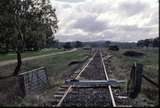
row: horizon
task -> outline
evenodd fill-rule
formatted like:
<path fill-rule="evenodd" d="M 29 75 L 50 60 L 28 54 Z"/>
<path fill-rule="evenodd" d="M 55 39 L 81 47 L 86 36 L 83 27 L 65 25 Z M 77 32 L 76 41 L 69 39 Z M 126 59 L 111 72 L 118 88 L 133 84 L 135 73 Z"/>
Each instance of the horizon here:
<path fill-rule="evenodd" d="M 122 41 L 118 41 L 106 40 L 95 40 L 93 41 L 79 41 L 82 42 L 106 42 L 107 41 L 119 43 L 136 43 L 141 40 L 135 41 L 130 41 L 126 42 Z M 75 42 L 80 40 L 67 41 L 61 41 L 57 39 L 54 40 L 58 40 L 60 42 L 65 42 L 63 43 L 68 42 Z M 142 39 L 140 40 L 150 39 L 154 39 L 158 37 L 152 37 L 154 38 L 149 38 Z"/>
<path fill-rule="evenodd" d="M 129 42 L 116 41 L 104 40 L 97 40 L 93 41 L 79 41 L 82 42 L 103 42 L 108 41 L 118 43 L 137 43 L 137 41 L 135 42 L 131 42 L 127 41 Z M 58 39 L 58 41 L 63 43 L 64 42 L 64 43 L 67 42 L 75 42 L 80 40 L 69 41 L 59 41 Z"/>

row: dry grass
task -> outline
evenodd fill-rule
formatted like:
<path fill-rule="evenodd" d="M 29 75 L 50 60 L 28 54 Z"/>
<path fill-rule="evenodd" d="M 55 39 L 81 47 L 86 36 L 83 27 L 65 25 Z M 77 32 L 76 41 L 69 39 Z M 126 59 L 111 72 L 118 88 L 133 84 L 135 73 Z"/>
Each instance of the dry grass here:
<path fill-rule="evenodd" d="M 41 59 L 37 60 L 33 60 L 24 62 L 21 69 L 21 72 L 27 71 L 36 68 L 43 66 L 47 68 L 47 70 L 49 77 L 49 81 L 50 85 L 49 89 L 45 91 L 41 94 L 34 95 L 25 97 L 24 99 L 17 96 L 16 95 L 16 78 L 13 77 L 1 80 L 0 81 L 0 106 L 42 106 L 42 103 L 44 106 L 44 103 L 51 99 L 54 93 L 61 84 L 63 83 L 64 79 L 68 78 L 78 67 L 82 65 L 83 64 L 75 64 L 71 66 L 69 66 L 67 65 L 71 62 L 69 61 L 80 60 L 84 60 L 88 55 L 86 51 L 82 50 L 79 50 L 77 51 L 54 56 L 45 57 Z M 11 64 L 13 65 L 9 65 L 1 67 L 0 68 L 0 76 L 5 76 L 10 75 L 13 71 L 15 67 L 15 64 Z"/>
<path fill-rule="evenodd" d="M 130 73 L 131 67 L 134 62 L 141 63 L 144 65 L 144 71 L 143 73 L 154 81 L 158 83 L 159 79 L 158 74 L 159 76 L 158 55 L 158 49 L 121 49 L 121 50 L 117 52 L 113 51 L 106 50 L 106 52 L 112 54 L 113 56 L 111 62 L 112 65 L 110 67 L 112 71 L 112 75 L 110 75 L 110 78 L 126 80 L 128 80 L 130 76 Z M 134 107 L 135 106 L 155 106 L 159 105 L 159 89 L 157 88 L 153 85 L 148 82 L 144 79 L 142 81 L 142 87 L 141 92 L 137 98 L 133 100 L 131 100 Z M 141 52 L 145 54 L 145 56 L 143 57 L 135 58 L 124 56 L 123 53 L 128 50 L 131 50 Z"/>

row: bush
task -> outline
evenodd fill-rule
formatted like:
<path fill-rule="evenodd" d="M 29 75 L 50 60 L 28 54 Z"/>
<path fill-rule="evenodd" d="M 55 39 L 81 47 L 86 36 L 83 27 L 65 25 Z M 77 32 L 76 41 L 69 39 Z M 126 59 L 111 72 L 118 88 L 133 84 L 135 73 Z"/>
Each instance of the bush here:
<path fill-rule="evenodd" d="M 8 53 L 8 49 L 4 48 L 0 48 L 0 53 L 3 54 L 7 54 Z"/>
<path fill-rule="evenodd" d="M 139 57 L 144 56 L 144 53 L 133 51 L 127 51 L 123 53 L 123 55 L 133 57 Z"/>
<path fill-rule="evenodd" d="M 63 45 L 64 49 L 71 49 L 72 47 L 70 42 L 67 42 Z"/>
<path fill-rule="evenodd" d="M 116 45 L 111 45 L 110 47 L 109 45 L 109 50 L 118 51 L 119 51 L 119 47 Z"/>

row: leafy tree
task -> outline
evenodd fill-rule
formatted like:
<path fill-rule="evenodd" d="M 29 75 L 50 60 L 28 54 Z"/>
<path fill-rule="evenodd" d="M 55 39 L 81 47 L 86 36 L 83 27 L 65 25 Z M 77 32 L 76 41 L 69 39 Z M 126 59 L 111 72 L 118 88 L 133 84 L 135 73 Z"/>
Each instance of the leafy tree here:
<path fill-rule="evenodd" d="M 138 48 L 139 47 L 143 47 L 144 45 L 144 40 L 139 40 L 137 43 Z"/>
<path fill-rule="evenodd" d="M 105 41 L 105 47 L 110 47 L 108 46 L 112 43 L 109 41 Z"/>
<path fill-rule="evenodd" d="M 144 46 L 149 47 L 150 42 L 151 43 L 150 39 L 145 39 L 144 42 Z"/>
<path fill-rule="evenodd" d="M 72 48 L 71 43 L 72 42 L 66 42 L 63 47 L 66 49 L 68 49 Z"/>
<path fill-rule="evenodd" d="M 75 47 L 78 48 L 83 46 L 82 43 L 83 42 L 77 41 L 76 40 Z"/>
<path fill-rule="evenodd" d="M 48 37 L 47 43 L 47 47 L 58 48 L 59 48 L 59 41 L 54 39 L 53 37 L 49 38 Z"/>
<path fill-rule="evenodd" d="M 147 46 L 152 45 L 154 47 L 159 47 L 159 37 L 155 37 L 157 38 L 151 39 L 140 40 L 137 42 L 137 46 L 140 47 L 145 47 L 143 46 L 149 47 Z"/>
<path fill-rule="evenodd" d="M 110 45 L 109 48 L 109 50 L 118 51 L 119 49 L 120 48 L 116 45 Z"/>
<path fill-rule="evenodd" d="M 59 40 L 53 40 L 53 47 L 58 48 L 59 48 Z"/>
<path fill-rule="evenodd" d="M 48 40 L 52 39 L 50 38 L 54 39 L 54 37 L 52 37 L 52 31 L 50 27 L 51 26 L 44 25 L 40 25 L 35 28 L 37 29 L 31 30 L 28 32 L 27 33 L 27 37 L 26 35 L 24 42 L 25 40 L 25 47 L 27 50 L 30 49 L 37 50 L 48 46 L 47 45 Z"/>
<path fill-rule="evenodd" d="M 35 48 L 43 47 L 48 36 L 56 32 L 57 28 L 57 18 L 55 12 L 55 8 L 54 10 L 48 0 L 1 0 L 0 3 L 0 28 L 0 45 L 8 49 L 9 45 L 9 44 L 13 44 L 12 48 L 16 50 L 17 56 L 17 65 L 14 71 L 13 75 L 17 75 L 20 69 L 22 63 L 21 56 L 21 52 L 25 49 L 23 48 L 37 47 Z M 52 27 L 52 32 L 49 28 Z M 44 41 L 39 41 L 42 40 Z"/>
<path fill-rule="evenodd" d="M 158 37 L 154 39 L 153 40 L 153 47 L 159 47 L 159 37 Z"/>

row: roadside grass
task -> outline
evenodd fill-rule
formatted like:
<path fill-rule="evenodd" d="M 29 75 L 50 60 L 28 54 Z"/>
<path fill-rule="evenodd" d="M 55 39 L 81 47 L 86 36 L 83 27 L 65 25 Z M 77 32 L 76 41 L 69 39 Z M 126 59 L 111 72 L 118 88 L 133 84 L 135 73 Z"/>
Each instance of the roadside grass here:
<path fill-rule="evenodd" d="M 116 57 L 116 59 L 118 59 L 123 63 L 125 63 L 131 65 L 136 62 L 136 63 L 140 63 L 144 65 L 144 71 L 143 73 L 148 76 L 152 78 L 152 79 L 158 83 L 158 78 L 157 75 L 158 77 L 159 62 L 158 64 L 159 60 L 158 62 L 159 58 L 158 59 L 159 55 L 158 57 L 159 53 L 158 55 L 158 49 L 152 48 L 147 49 L 147 48 L 145 49 L 122 49 L 118 52 L 113 52 L 112 50 L 112 52 Z M 144 53 L 144 56 L 140 57 L 128 57 L 123 55 L 124 52 L 128 50 L 131 50 Z"/>
<path fill-rule="evenodd" d="M 143 74 L 147 76 L 151 79 L 158 84 L 159 82 L 159 49 L 157 48 L 145 48 L 141 49 L 119 49 L 121 50 L 117 52 L 115 51 L 109 51 L 109 53 L 113 55 L 112 62 L 113 66 L 113 70 L 117 71 L 119 73 L 114 73 L 114 74 L 117 78 L 124 79 L 129 79 L 130 75 L 131 68 L 134 62 L 143 64 L 144 67 L 142 68 L 144 69 Z M 155 106 L 159 104 L 159 89 L 155 87 L 155 86 L 148 82 L 144 79 L 142 79 L 142 83 L 141 92 L 138 97 L 134 100 L 133 101 L 133 105 L 138 106 Z M 123 53 L 129 50 L 131 50 L 144 53 L 144 56 L 136 58 L 137 57 L 132 57 L 124 56 Z"/>
<path fill-rule="evenodd" d="M 53 98 L 53 96 L 58 87 L 63 84 L 64 80 L 70 77 L 71 74 L 83 64 L 75 64 L 71 66 L 68 65 L 70 62 L 75 60 L 78 61 L 83 61 L 89 56 L 87 52 L 83 50 L 78 50 L 76 51 L 67 53 L 54 56 L 50 56 L 35 60 L 32 60 L 24 62 L 21 69 L 21 72 L 23 72 L 37 68 L 41 67 L 42 66 L 46 67 L 49 79 L 50 86 L 44 93 L 35 95 L 33 96 L 28 96 L 23 99 L 19 99 L 19 97 L 14 97 L 14 92 L 16 91 L 15 86 L 15 79 L 10 78 L 12 79 L 1 80 L 0 83 L 0 105 L 6 105 L 8 106 L 13 105 L 18 106 L 16 105 L 25 106 L 32 106 L 34 101 L 35 107 L 37 104 L 37 106 L 45 102 L 46 102 L 52 98 Z M 10 67 L 10 65 L 5 67 L 1 67 L 0 67 L 2 71 L 0 72 L 6 72 L 2 70 L 5 69 Z M 12 98 L 8 101 L 9 96 L 13 97 L 13 100 Z M 41 99 L 37 98 L 37 96 L 42 98 Z M 3 96 L 5 98 L 2 98 L 2 94 Z M 12 70 L 9 71 L 12 72 Z M 9 86 L 10 85 L 12 86 Z"/>
<path fill-rule="evenodd" d="M 43 59 L 43 58 L 39 60 L 32 62 L 26 62 L 24 66 L 23 64 L 22 70 L 25 71 L 31 70 L 37 68 L 41 67 L 42 66 L 46 67 L 47 69 L 48 74 L 51 79 L 51 80 L 55 80 L 54 82 L 56 81 L 61 82 L 63 82 L 59 80 L 64 80 L 64 76 L 66 76 L 70 74 L 68 73 L 64 73 L 68 71 L 69 71 L 70 67 L 71 67 L 73 66 L 68 66 L 68 64 L 72 61 L 76 60 L 77 61 L 83 61 L 88 55 L 88 54 L 81 50 L 82 51 L 77 51 L 63 54 L 49 57 L 47 57 Z M 52 86 L 52 83 L 51 84 Z"/>
<path fill-rule="evenodd" d="M 47 49 L 43 49 L 38 51 L 26 51 L 22 53 L 22 58 L 34 56 L 42 55 L 51 53 L 63 51 L 63 49 L 51 48 L 45 48 Z M 10 53 L 2 54 L 0 52 L 0 61 L 2 61 L 16 59 L 16 53 L 14 52 L 8 52 Z"/>

